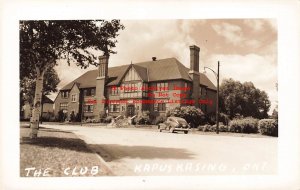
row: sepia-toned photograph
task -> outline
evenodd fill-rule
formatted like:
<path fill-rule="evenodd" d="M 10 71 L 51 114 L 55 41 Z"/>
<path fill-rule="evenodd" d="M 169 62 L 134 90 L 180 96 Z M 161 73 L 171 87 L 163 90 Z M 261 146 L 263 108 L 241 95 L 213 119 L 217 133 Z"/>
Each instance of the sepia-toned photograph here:
<path fill-rule="evenodd" d="M 300 188 L 300 127 L 300 98 L 300 35 L 300 5 L 298 0 L 239 1 L 225 0 L 149 1 L 145 0 L 117 1 L 61 1 L 3 0 L 0 4 L 0 137 L 0 189 L 7 190 L 155 190 L 253 190 L 296 190 Z"/>
<path fill-rule="evenodd" d="M 278 65 L 277 61 L 278 35 L 277 19 L 268 18 L 237 18 L 233 19 L 154 19 L 150 20 L 112 19 L 76 20 L 19 20 L 19 95 L 20 99 L 19 110 L 20 125 L 19 130 L 19 149 L 20 177 L 82 177 L 123 176 L 183 176 L 266 175 L 276 175 L 278 171 Z"/>

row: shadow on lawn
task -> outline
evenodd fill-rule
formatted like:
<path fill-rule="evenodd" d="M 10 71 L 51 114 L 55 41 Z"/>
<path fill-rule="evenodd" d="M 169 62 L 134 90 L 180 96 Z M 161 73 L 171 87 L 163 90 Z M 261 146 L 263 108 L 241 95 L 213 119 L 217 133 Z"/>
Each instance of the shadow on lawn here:
<path fill-rule="evenodd" d="M 40 132 L 41 131 L 48 132 L 54 132 L 63 133 L 74 134 L 72 132 L 59 130 L 56 129 L 52 129 L 43 127 L 39 127 Z"/>
<path fill-rule="evenodd" d="M 151 159 L 192 159 L 194 154 L 191 153 L 184 149 L 180 148 L 155 147 L 149 146 L 130 146 L 115 144 L 105 144 L 101 145 L 89 144 L 90 149 L 91 148 L 104 158 L 104 160 L 108 162 L 121 159 L 124 158 L 130 158 Z M 110 151 L 114 153 L 109 153 Z M 114 154 L 114 156 L 110 155 Z"/>
<path fill-rule="evenodd" d="M 30 145 L 43 147 L 48 148 L 56 148 L 76 151 L 79 152 L 83 152 L 92 153 L 91 149 L 101 156 L 104 160 L 108 162 L 125 158 L 155 159 L 193 159 L 193 154 L 184 149 L 178 148 L 153 147 L 151 146 L 130 146 L 115 144 L 107 144 L 101 145 L 89 144 L 87 147 L 83 140 L 74 138 L 66 138 L 50 137 L 44 136 L 46 137 L 39 137 L 36 139 L 32 139 L 28 137 L 22 137 L 20 144 L 23 145 Z"/>
<path fill-rule="evenodd" d="M 88 149 L 84 141 L 80 139 L 72 138 L 63 138 L 53 137 L 43 136 L 35 139 L 32 139 L 28 137 L 22 137 L 20 143 L 22 145 L 26 145 L 26 144 L 35 146 L 56 148 L 63 149 L 71 150 L 81 152 L 93 152 Z"/>

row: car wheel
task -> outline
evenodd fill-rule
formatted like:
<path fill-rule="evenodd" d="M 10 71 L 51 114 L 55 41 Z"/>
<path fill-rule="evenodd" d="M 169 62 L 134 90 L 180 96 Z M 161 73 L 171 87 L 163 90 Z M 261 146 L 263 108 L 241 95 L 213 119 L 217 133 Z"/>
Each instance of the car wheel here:
<path fill-rule="evenodd" d="M 172 127 L 170 130 L 171 133 L 174 133 L 174 129 Z"/>
<path fill-rule="evenodd" d="M 184 131 L 184 134 L 188 134 L 188 131 Z"/>

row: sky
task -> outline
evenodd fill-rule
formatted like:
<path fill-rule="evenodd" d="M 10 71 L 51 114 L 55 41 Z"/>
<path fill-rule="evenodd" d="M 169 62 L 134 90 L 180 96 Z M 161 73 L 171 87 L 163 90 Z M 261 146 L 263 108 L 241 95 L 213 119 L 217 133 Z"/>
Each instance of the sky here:
<path fill-rule="evenodd" d="M 272 113 L 273 109 L 277 104 L 277 93 L 276 89 L 277 77 L 277 27 L 276 20 L 270 19 L 214 19 L 202 20 L 121 20 L 121 22 L 126 28 L 119 32 L 118 41 L 114 49 L 117 53 L 110 56 L 109 67 L 152 60 L 152 57 L 159 59 L 174 57 L 187 67 L 189 67 L 189 46 L 196 45 L 200 48 L 200 72 L 203 72 L 204 66 L 217 70 L 217 62 L 220 61 L 220 82 L 224 79 L 232 78 L 242 82 L 251 81 L 258 88 L 265 91 L 268 95 L 271 102 L 271 107 L 269 113 Z M 58 90 L 87 71 L 96 68 L 92 65 L 87 69 L 82 69 L 74 64 L 69 67 L 65 60 L 60 60 L 56 69 L 61 80 L 58 86 Z M 216 79 L 212 72 L 208 71 L 206 74 L 216 86 Z M 50 96 L 51 100 L 56 97 L 57 93 Z"/>

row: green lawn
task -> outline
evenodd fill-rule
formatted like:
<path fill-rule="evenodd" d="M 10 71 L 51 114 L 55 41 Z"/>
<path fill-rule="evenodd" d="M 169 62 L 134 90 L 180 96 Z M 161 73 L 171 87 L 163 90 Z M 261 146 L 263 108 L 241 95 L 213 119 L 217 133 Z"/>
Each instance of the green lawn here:
<path fill-rule="evenodd" d="M 80 139 L 74 134 L 70 132 L 66 132 L 52 129 L 41 128 L 39 131 L 38 138 L 34 140 L 27 137 L 30 131 L 29 127 L 25 125 L 21 125 L 20 132 L 20 176 L 23 177 L 29 176 L 30 177 L 34 177 L 34 171 L 32 170 L 29 172 L 28 168 L 35 168 L 36 176 L 40 171 L 43 173 L 48 167 L 48 176 L 55 177 L 64 176 L 62 177 L 73 176 L 99 176 L 108 175 L 106 172 L 101 170 L 101 166 L 99 158 L 91 151 L 87 147 L 84 141 Z M 38 176 L 42 178 L 42 175 Z M 73 169 L 74 172 L 72 176 Z"/>

